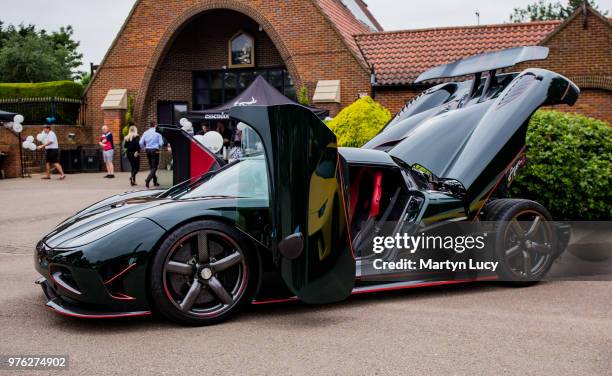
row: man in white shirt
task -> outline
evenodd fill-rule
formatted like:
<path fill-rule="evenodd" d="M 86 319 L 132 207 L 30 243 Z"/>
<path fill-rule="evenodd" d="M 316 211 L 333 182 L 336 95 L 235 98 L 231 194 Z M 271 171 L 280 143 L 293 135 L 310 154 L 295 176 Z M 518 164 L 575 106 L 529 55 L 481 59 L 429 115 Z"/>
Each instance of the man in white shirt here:
<path fill-rule="evenodd" d="M 140 145 L 141 149 L 145 149 L 150 169 L 149 175 L 145 180 L 146 187 L 149 188 L 151 180 L 153 181 L 155 187 L 160 187 L 156 173 L 158 168 L 160 157 L 160 150 L 162 147 L 164 142 L 161 134 L 157 133 L 155 122 L 150 122 L 149 130 L 145 131 L 140 139 Z"/>
<path fill-rule="evenodd" d="M 44 149 L 46 156 L 46 175 L 40 179 L 46 180 L 50 180 L 51 167 L 57 169 L 60 174 L 59 180 L 64 180 L 65 176 L 61 165 L 59 162 L 59 149 L 58 140 L 56 135 L 51 129 L 51 125 L 46 125 L 43 131 L 46 135 L 44 143 L 37 148 L 40 149 Z"/>

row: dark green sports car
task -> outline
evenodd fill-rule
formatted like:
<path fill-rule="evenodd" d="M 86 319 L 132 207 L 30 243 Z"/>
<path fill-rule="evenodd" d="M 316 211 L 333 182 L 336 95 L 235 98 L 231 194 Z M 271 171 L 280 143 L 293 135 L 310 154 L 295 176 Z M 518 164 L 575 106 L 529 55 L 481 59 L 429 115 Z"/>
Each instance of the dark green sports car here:
<path fill-rule="evenodd" d="M 100 318 L 149 315 L 153 311 L 181 323 L 195 325 L 212 324 L 225 319 L 245 305 L 295 299 L 308 303 L 326 303 L 343 300 L 351 294 L 419 286 L 500 278 L 517 283 L 531 283 L 542 278 L 565 246 L 562 235 L 568 231 L 554 222 L 545 208 L 533 201 L 504 199 L 507 187 L 524 161 L 525 133 L 531 116 L 541 105 L 575 104 L 580 90 L 563 76 L 541 69 L 528 69 L 520 73 L 497 73 L 502 68 L 524 61 L 546 58 L 547 48 L 525 47 L 469 58 L 424 72 L 421 81 L 473 74 L 473 79 L 461 82 L 444 82 L 416 97 L 364 148 L 338 148 L 334 134 L 307 108 L 295 105 L 233 107 L 230 114 L 232 121 L 245 124 L 243 133 L 244 157 L 226 165 L 181 129 L 160 126 L 158 130 L 172 145 L 177 185 L 167 190 L 132 192 L 106 199 L 65 220 L 38 243 L 34 260 L 50 309 L 69 316 Z M 495 272 L 462 275 L 434 270 L 400 274 L 377 269 L 374 259 L 397 260 L 403 256 L 396 248 L 379 255 L 372 255 L 373 238 L 404 233 L 434 233 L 448 224 L 494 222 L 491 258 L 500 264 Z"/>

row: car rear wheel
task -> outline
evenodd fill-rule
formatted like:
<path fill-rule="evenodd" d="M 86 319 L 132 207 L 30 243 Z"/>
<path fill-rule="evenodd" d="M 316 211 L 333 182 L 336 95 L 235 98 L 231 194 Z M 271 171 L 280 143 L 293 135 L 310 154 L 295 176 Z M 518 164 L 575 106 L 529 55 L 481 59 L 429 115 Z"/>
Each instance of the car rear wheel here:
<path fill-rule="evenodd" d="M 549 270 L 555 258 L 556 248 L 556 237 L 555 230 L 550 213 L 543 206 L 536 202 L 522 199 L 501 199 L 493 201 L 485 210 L 484 220 L 494 222 L 495 232 L 495 245 L 494 254 L 499 264 L 497 272 L 501 279 L 516 286 L 527 286 L 536 283 L 544 277 Z"/>
<path fill-rule="evenodd" d="M 162 244 L 155 257 L 152 265 L 150 282 L 151 294 L 156 310 L 168 319 L 187 325 L 210 325 L 224 321 L 240 309 L 250 292 L 251 282 L 251 257 L 248 245 L 242 234 L 232 227 L 216 221 L 202 220 L 185 225 L 175 230 Z"/>

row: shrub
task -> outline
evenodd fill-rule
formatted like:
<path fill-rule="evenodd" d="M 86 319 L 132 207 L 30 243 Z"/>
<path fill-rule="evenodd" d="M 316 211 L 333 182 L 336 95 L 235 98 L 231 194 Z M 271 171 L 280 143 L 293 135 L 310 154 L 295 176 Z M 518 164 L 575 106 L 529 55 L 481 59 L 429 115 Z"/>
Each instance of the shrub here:
<path fill-rule="evenodd" d="M 391 113 L 385 108 L 368 96 L 364 96 L 356 101 L 352 104 L 344 109 L 332 120 L 327 123 L 328 127 L 337 135 L 339 146 L 360 147 L 373 138 L 391 118 Z"/>
<path fill-rule="evenodd" d="M 122 137 L 126 137 L 129 132 L 129 128 L 134 125 L 135 125 L 133 118 L 134 104 L 134 97 L 130 95 L 127 99 L 128 104 L 126 113 L 125 114 L 125 125 L 122 130 Z"/>
<path fill-rule="evenodd" d="M 306 86 L 302 86 L 300 89 L 298 100 L 298 103 L 304 106 L 310 106 L 310 100 L 308 90 Z"/>
<path fill-rule="evenodd" d="M 71 81 L 52 81 L 54 82 L 32 83 L 0 83 L 0 99 L 5 98 L 15 98 L 52 97 L 61 98 L 80 99 L 83 92 L 83 86 L 79 83 Z"/>
<path fill-rule="evenodd" d="M 511 191 L 513 195 L 532 199 L 541 203 L 549 209 L 556 220 L 610 220 L 612 216 L 612 152 L 612 129 L 610 124 L 605 122 L 583 116 L 555 111 L 537 111 L 532 118 L 527 136 L 527 166 L 519 175 Z"/>

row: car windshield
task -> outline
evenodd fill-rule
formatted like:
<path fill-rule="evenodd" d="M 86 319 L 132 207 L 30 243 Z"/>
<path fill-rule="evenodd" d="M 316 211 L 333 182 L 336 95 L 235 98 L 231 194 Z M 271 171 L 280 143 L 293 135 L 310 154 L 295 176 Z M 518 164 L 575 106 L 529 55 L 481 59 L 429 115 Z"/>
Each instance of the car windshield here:
<path fill-rule="evenodd" d="M 171 193 L 170 196 L 175 199 L 188 199 L 208 197 L 223 197 L 268 199 L 268 179 L 265 160 L 262 154 L 259 155 L 243 158 L 236 161 L 215 173 L 211 176 L 206 176 L 191 184 L 185 186 Z"/>

